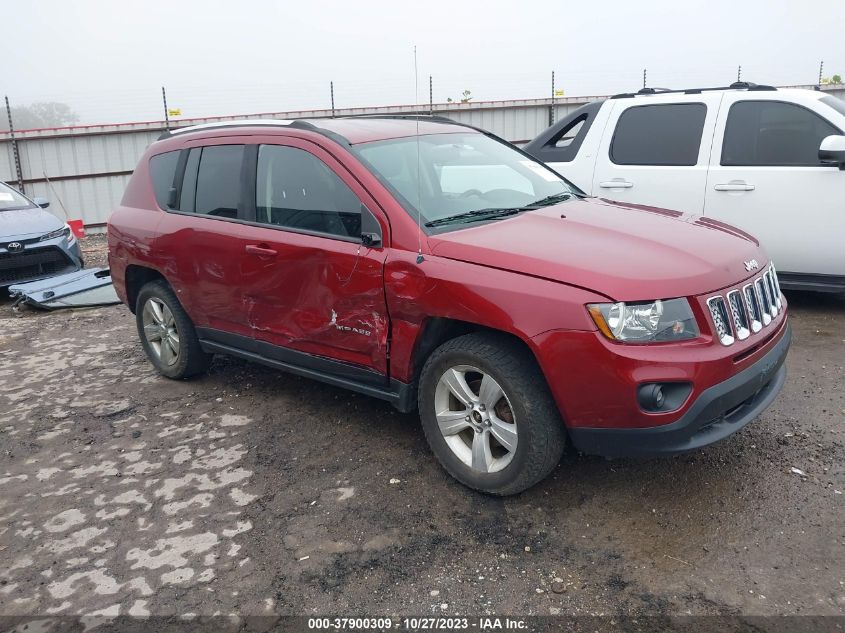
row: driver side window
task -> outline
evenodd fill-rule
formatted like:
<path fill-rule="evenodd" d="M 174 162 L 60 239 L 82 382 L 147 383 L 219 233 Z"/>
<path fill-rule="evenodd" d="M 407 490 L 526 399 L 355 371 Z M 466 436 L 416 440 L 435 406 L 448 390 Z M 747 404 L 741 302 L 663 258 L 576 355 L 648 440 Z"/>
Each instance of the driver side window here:
<path fill-rule="evenodd" d="M 307 151 L 289 146 L 263 145 L 259 149 L 256 188 L 256 221 L 264 224 L 308 232 L 340 237 L 361 239 L 361 202 L 352 190 L 322 161 Z"/>

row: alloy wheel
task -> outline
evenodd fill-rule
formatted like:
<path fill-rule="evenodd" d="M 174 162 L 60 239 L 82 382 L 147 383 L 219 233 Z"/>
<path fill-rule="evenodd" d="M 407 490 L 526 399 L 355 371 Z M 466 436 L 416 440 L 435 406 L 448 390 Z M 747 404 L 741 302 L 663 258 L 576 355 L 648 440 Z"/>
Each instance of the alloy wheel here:
<path fill-rule="evenodd" d="M 513 410 L 506 394 L 497 381 L 489 374 L 475 367 L 467 365 L 459 365 L 448 368 L 439 379 L 435 392 L 435 411 L 438 427 L 449 448 L 464 464 L 479 472 L 490 473 L 504 469 L 514 457 L 518 442 L 517 425 Z"/>
<path fill-rule="evenodd" d="M 180 347 L 180 340 L 174 317 L 169 307 L 158 298 L 150 297 L 145 303 L 142 316 L 144 334 L 151 350 L 162 364 L 169 366 L 174 365 L 178 359 Z"/>

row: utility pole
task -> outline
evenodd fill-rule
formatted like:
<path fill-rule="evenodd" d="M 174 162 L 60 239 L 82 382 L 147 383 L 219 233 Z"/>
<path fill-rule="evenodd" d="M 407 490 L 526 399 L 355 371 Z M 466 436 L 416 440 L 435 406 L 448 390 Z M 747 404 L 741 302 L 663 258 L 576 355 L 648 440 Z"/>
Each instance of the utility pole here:
<path fill-rule="evenodd" d="M 738 66 L 737 77 L 737 82 L 740 82 L 741 80 L 741 75 L 742 69 L 741 65 Z"/>
<path fill-rule="evenodd" d="M 22 175 L 21 164 L 18 146 L 15 136 L 11 111 L 8 96 L 5 96 L 5 103 L 8 122 L 10 139 L 15 165 L 18 188 L 21 193 L 25 193 Z"/>
<path fill-rule="evenodd" d="M 331 107 L 331 115 L 333 119 L 335 116 L 335 103 L 334 96 L 333 81 L 330 81 L 330 85 Z"/>
<path fill-rule="evenodd" d="M 549 111 L 549 126 L 554 125 L 555 104 L 554 106 L 555 94 L 555 73 L 556 72 L 552 71 L 551 76 L 551 103 Z"/>
<path fill-rule="evenodd" d="M 824 65 L 823 59 L 820 63 L 819 71 L 818 84 L 820 86 L 821 86 L 823 77 L 823 63 Z"/>
<path fill-rule="evenodd" d="M 646 88 L 647 84 L 647 69 L 643 69 L 643 88 Z"/>
<path fill-rule="evenodd" d="M 169 116 L 167 104 L 165 87 L 163 85 L 161 89 L 162 93 L 162 96 L 165 119 L 166 130 L 170 130 L 169 120 Z"/>

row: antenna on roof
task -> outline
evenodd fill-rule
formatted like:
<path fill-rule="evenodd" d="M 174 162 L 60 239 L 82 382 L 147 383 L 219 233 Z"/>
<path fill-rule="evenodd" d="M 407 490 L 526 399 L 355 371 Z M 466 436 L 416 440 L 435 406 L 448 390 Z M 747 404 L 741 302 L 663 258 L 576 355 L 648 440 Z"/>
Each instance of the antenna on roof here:
<path fill-rule="evenodd" d="M 421 187 L 420 147 L 419 134 L 419 117 L 415 117 L 416 132 L 415 136 L 416 140 L 417 158 L 417 214 L 418 236 L 418 254 L 416 260 L 416 264 L 421 264 L 424 260 L 421 248 Z M 418 76 L 417 51 L 416 44 L 414 46 L 414 68 L 415 90 L 415 104 L 419 111 Z"/>

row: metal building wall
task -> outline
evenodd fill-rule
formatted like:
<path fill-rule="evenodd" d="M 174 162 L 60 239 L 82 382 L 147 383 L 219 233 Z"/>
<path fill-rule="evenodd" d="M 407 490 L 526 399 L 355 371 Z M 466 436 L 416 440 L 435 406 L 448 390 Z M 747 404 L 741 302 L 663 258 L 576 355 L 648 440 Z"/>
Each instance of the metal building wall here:
<path fill-rule="evenodd" d="M 25 192 L 32 197 L 41 196 L 51 200 L 51 210 L 60 217 L 66 207 L 69 218 L 80 218 L 89 226 L 104 225 L 111 211 L 119 202 L 130 175 L 145 148 L 158 137 L 165 127 L 162 121 L 24 131 L 16 134 Z M 456 121 L 484 128 L 512 142 L 523 143 L 532 139 L 549 125 L 551 110 L 554 106 L 554 120 L 558 120 L 589 101 L 606 98 L 597 96 L 550 99 L 540 99 L 440 104 L 433 104 L 433 113 L 448 117 Z M 311 110 L 269 113 L 241 116 L 178 120 L 174 125 L 182 126 L 215 121 L 251 118 L 276 118 L 285 119 L 330 117 L 331 110 Z M 336 109 L 335 116 L 429 112 L 429 106 L 404 105 L 366 108 Z M 0 180 L 15 184 L 17 179 L 9 133 L 0 131 Z M 827 93 L 845 99 L 845 88 L 826 89 Z"/>

